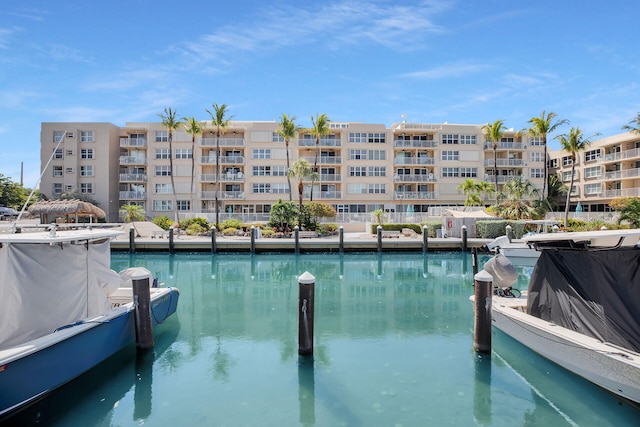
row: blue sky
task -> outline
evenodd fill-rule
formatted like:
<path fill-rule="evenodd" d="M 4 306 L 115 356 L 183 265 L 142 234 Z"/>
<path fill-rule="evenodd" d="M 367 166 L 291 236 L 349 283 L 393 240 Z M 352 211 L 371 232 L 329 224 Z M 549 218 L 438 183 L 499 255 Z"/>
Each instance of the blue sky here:
<path fill-rule="evenodd" d="M 357 121 L 390 125 L 406 115 L 407 122 L 484 124 L 501 118 L 509 128 L 521 129 L 544 110 L 555 112 L 588 135 L 612 136 L 640 112 L 640 55 L 637 26 L 640 2 L 626 0 L 590 1 L 433 0 L 421 1 L 330 0 L 326 1 L 207 1 L 173 2 L 156 0 L 60 1 L 36 0 L 4 3 L 0 10 L 0 107 L 0 173 L 19 182 L 21 161 L 25 163 L 24 185 L 34 187 L 39 175 L 40 122 L 61 121 L 100 121 L 122 126 L 129 121 L 155 121 L 166 106 L 176 109 L 179 115 L 206 119 L 213 103 L 226 104 L 235 120 L 277 120 L 283 112 L 297 117 L 300 125 L 309 126 L 311 114 L 327 113 L 332 121 Z"/>

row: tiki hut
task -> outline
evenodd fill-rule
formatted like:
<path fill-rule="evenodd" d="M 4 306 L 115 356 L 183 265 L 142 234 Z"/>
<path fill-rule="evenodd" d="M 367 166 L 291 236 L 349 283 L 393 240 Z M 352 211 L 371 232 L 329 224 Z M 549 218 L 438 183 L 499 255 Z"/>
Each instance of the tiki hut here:
<path fill-rule="evenodd" d="M 29 213 L 33 216 L 40 216 L 41 224 L 47 224 L 51 222 L 73 222 L 78 223 L 80 217 L 89 217 L 89 222 L 97 222 L 97 218 L 105 218 L 106 215 L 104 211 L 91 203 L 73 199 L 71 200 L 58 200 L 40 201 L 35 203 L 28 208 Z"/>

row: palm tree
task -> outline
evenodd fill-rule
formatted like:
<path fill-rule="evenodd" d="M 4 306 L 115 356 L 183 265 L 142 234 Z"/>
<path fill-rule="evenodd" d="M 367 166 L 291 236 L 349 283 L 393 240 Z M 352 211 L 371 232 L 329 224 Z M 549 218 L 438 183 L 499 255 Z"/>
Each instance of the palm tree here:
<path fill-rule="evenodd" d="M 494 122 L 485 124 L 482 129 L 486 140 L 493 142 L 494 164 L 494 176 L 495 188 L 498 189 L 497 159 L 497 144 L 501 139 L 506 128 L 503 120 L 497 120 Z M 496 199 L 496 203 L 498 203 L 498 199 Z"/>
<path fill-rule="evenodd" d="M 169 152 L 170 168 L 170 173 L 172 190 L 173 200 L 174 219 L 176 223 L 178 223 L 177 202 L 175 187 L 173 164 L 173 158 L 172 139 L 173 131 L 175 131 L 179 128 L 180 122 L 177 118 L 177 112 L 169 107 L 164 109 L 164 113 L 157 115 L 162 119 L 161 123 L 168 131 Z"/>
<path fill-rule="evenodd" d="M 531 118 L 528 122 L 531 126 L 523 131 L 533 137 L 540 137 L 544 150 L 544 179 L 541 197 L 544 199 L 547 197 L 547 135 L 554 132 L 559 126 L 570 123 L 566 119 L 554 121 L 557 116 L 555 112 L 549 112 L 547 115 L 544 110 L 540 116 Z"/>
<path fill-rule="evenodd" d="M 492 196 L 496 191 L 495 185 L 491 183 L 486 181 L 482 181 L 477 184 L 478 186 L 478 191 L 482 201 L 486 200 L 488 198 L 492 197 Z"/>
<path fill-rule="evenodd" d="M 317 166 L 317 162 L 319 154 L 319 147 L 320 139 L 330 133 L 330 130 L 328 126 L 329 118 L 325 113 L 320 115 L 316 114 L 316 117 L 311 116 L 312 125 L 311 134 L 315 136 L 316 146 L 314 164 L 313 171 L 316 172 L 318 171 Z"/>
<path fill-rule="evenodd" d="M 191 178 L 191 182 L 190 191 L 191 195 L 190 206 L 190 210 L 193 211 L 194 180 L 195 172 L 195 137 L 203 132 L 203 128 L 202 123 L 198 121 L 193 116 L 189 118 L 183 118 L 183 127 L 187 133 L 191 134 L 192 138 L 192 147 Z"/>
<path fill-rule="evenodd" d="M 289 144 L 290 140 L 298 133 L 300 129 L 295 123 L 296 117 L 292 116 L 290 119 L 286 114 L 282 114 L 277 132 L 280 136 L 284 138 L 285 142 L 286 150 L 286 167 L 288 171 L 290 167 Z M 292 202 L 292 190 L 290 178 L 287 174 L 288 187 L 289 193 L 289 198 Z"/>
<path fill-rule="evenodd" d="M 631 228 L 640 228 L 640 198 L 634 197 L 628 199 L 624 206 L 619 210 L 620 214 L 616 224 L 621 224 L 622 221 L 629 221 Z"/>
<path fill-rule="evenodd" d="M 636 118 L 630 121 L 628 125 L 624 125 L 622 128 L 623 130 L 640 135 L 640 113 L 638 113 Z"/>
<path fill-rule="evenodd" d="M 313 171 L 310 166 L 306 159 L 298 159 L 287 171 L 287 177 L 293 177 L 298 180 L 299 208 L 300 213 L 298 219 L 298 226 L 301 227 L 301 220 L 303 205 L 304 179 L 309 177 Z"/>
<path fill-rule="evenodd" d="M 523 177 L 519 176 L 507 182 L 504 186 L 500 197 L 506 200 L 495 207 L 495 212 L 500 216 L 504 218 L 517 220 L 522 219 L 534 219 L 541 216 L 541 212 L 530 201 L 530 199 L 538 198 L 539 192 L 533 183 Z"/>
<path fill-rule="evenodd" d="M 224 133 L 226 130 L 232 117 L 226 117 L 227 109 L 226 103 L 219 106 L 216 102 L 214 105 L 213 103 L 214 113 L 207 109 L 207 113 L 211 116 L 211 124 L 216 130 L 216 168 L 215 183 L 216 187 L 215 196 L 215 223 L 216 229 L 219 229 L 219 211 L 218 200 L 220 189 L 220 180 L 219 182 L 220 168 L 219 162 L 220 156 L 219 141 L 220 135 Z"/>
<path fill-rule="evenodd" d="M 477 206 L 481 205 L 481 202 L 479 194 L 479 186 L 476 180 L 470 178 L 466 178 L 462 183 L 458 185 L 457 189 L 465 195 L 465 199 L 464 206 Z"/>
<path fill-rule="evenodd" d="M 560 142 L 561 149 L 569 153 L 572 161 L 570 186 L 566 196 L 565 209 L 565 216 L 564 221 L 565 227 L 568 227 L 568 217 L 571 193 L 573 189 L 575 168 L 577 153 L 585 150 L 591 142 L 592 138 L 599 136 L 599 134 L 595 134 L 589 137 L 585 137 L 580 129 L 576 127 L 571 127 L 569 134 L 564 134 L 554 137 Z"/>
<path fill-rule="evenodd" d="M 145 218 L 145 211 L 143 206 L 134 204 L 128 204 L 120 207 L 119 211 L 120 217 L 124 222 L 130 223 L 136 221 L 143 221 Z"/>

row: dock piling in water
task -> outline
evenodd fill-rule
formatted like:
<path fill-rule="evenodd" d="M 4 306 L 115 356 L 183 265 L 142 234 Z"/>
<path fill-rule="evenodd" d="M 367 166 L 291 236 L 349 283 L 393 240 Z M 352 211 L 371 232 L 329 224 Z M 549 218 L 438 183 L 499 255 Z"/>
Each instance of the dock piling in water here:
<path fill-rule="evenodd" d="M 487 272 L 483 270 L 474 275 L 474 348 L 477 352 L 490 354 L 491 350 L 491 309 L 492 299 L 493 277 Z"/>
<path fill-rule="evenodd" d="M 215 226 L 212 226 L 211 231 L 211 251 L 212 253 L 216 253 L 217 250 L 216 245 L 216 236 L 217 230 Z"/>
<path fill-rule="evenodd" d="M 466 252 L 467 250 L 467 236 L 468 234 L 466 225 L 462 225 L 461 230 L 461 248 L 462 252 Z"/>
<path fill-rule="evenodd" d="M 169 250 L 170 254 L 173 254 L 174 252 L 174 226 L 171 226 L 169 229 Z"/>
<path fill-rule="evenodd" d="M 427 225 L 424 225 L 422 230 L 423 232 L 423 251 L 424 253 L 428 252 L 428 231 L 429 229 Z"/>
<path fill-rule="evenodd" d="M 150 276 L 147 272 L 132 276 L 132 287 L 135 310 L 136 347 L 138 351 L 144 351 L 153 348 L 154 342 L 151 317 L 150 296 Z"/>
<path fill-rule="evenodd" d="M 134 252 L 135 254 L 135 229 L 133 223 L 130 227 L 129 232 L 129 253 L 133 254 Z"/>
<path fill-rule="evenodd" d="M 315 277 L 307 271 L 298 277 L 299 291 L 299 305 L 298 314 L 299 320 L 298 353 L 301 355 L 309 355 L 313 354 L 314 315 L 314 299 Z"/>

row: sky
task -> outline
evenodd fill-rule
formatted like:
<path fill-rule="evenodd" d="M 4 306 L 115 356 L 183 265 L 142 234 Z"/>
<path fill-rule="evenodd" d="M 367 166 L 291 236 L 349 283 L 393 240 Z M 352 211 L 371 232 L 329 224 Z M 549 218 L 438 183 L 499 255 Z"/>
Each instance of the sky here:
<path fill-rule="evenodd" d="M 40 175 L 40 131 L 42 122 L 109 122 L 122 127 L 127 122 L 156 121 L 166 106 L 177 110 L 179 117 L 211 118 L 206 112 L 214 103 L 227 105 L 232 121 L 277 121 L 283 113 L 297 117 L 297 124 L 310 127 L 312 115 L 326 113 L 331 121 L 377 123 L 388 127 L 406 117 L 408 123 L 482 124 L 502 119 L 508 128 L 523 129 L 531 118 L 549 110 L 571 122 L 556 133 L 568 133 L 571 127 L 579 127 L 585 135 L 614 136 L 640 112 L 640 55 L 637 26 L 640 2 L 629 0 L 540 0 L 533 2 L 506 0 L 434 0 L 422 1 L 330 0 L 210 1 L 120 0 L 98 1 L 74 0 L 29 0 L 3 3 L 0 7 L 0 136 L 0 174 L 19 183 L 22 162 L 24 166 L 24 186 L 35 187 Z M 552 139 L 549 148 L 558 148 Z"/>

